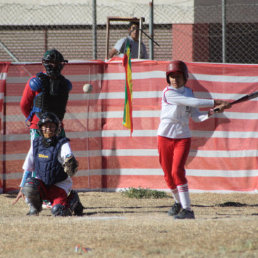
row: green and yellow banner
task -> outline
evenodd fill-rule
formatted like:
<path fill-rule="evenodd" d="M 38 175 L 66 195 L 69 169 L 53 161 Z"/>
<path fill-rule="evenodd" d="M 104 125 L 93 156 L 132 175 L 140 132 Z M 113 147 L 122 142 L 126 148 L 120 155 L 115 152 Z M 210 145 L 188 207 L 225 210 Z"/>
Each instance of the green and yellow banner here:
<path fill-rule="evenodd" d="M 126 128 L 130 129 L 132 135 L 133 130 L 132 111 L 132 78 L 131 61 L 130 44 L 129 40 L 127 40 L 126 45 L 126 50 L 123 59 L 123 64 L 125 68 L 125 73 L 126 77 L 125 84 L 125 98 L 124 109 L 123 120 L 123 124 Z"/>

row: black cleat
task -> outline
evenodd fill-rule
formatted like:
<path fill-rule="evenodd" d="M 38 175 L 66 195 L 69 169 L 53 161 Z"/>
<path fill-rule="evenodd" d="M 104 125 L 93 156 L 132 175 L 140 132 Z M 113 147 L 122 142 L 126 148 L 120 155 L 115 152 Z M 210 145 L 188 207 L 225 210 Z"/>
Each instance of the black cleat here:
<path fill-rule="evenodd" d="M 75 208 L 74 210 L 74 214 L 77 216 L 82 216 L 83 214 L 83 210 L 84 208 L 82 204 L 80 203 L 82 202 L 78 202 L 78 203 Z"/>
<path fill-rule="evenodd" d="M 30 209 L 28 213 L 25 215 L 32 216 L 38 216 L 40 211 L 41 210 L 38 210 L 32 206 L 30 204 Z"/>
<path fill-rule="evenodd" d="M 73 214 L 77 216 L 82 216 L 83 214 L 83 210 L 84 208 L 81 202 L 80 201 L 79 195 L 78 194 L 75 190 L 71 190 L 71 191 L 68 197 L 68 205 Z"/>
<path fill-rule="evenodd" d="M 174 204 L 168 212 L 169 217 L 170 216 L 174 216 L 177 215 L 180 211 L 182 207 L 180 203 L 174 203 Z"/>
<path fill-rule="evenodd" d="M 173 217 L 176 219 L 195 219 L 195 216 L 193 211 L 192 210 L 188 210 L 184 209 L 176 215 Z"/>

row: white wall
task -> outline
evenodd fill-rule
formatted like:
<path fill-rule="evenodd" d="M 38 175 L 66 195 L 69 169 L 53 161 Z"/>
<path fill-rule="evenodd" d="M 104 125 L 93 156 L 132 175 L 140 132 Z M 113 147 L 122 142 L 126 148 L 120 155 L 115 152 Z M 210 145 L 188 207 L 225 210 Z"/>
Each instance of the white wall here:
<path fill-rule="evenodd" d="M 83 25 L 92 24 L 92 0 L 0 0 L 0 25 L 67 25 Z M 186 23 L 190 24 L 195 23 L 221 23 L 221 6 L 222 0 L 153 0 L 154 6 L 154 22 L 157 24 Z M 132 17 L 145 17 L 145 23 L 149 23 L 149 12 L 150 14 L 149 4 L 152 0 L 96 0 L 97 4 L 97 24 L 106 24 L 107 16 Z M 234 23 L 254 23 L 258 22 L 258 0 L 226 0 L 227 8 L 227 21 Z"/>
<path fill-rule="evenodd" d="M 61 25 L 66 24 L 92 24 L 92 0 L 10 0 L 0 0 L 0 25 L 42 25 L 57 24 Z M 149 4 L 152 0 L 96 0 L 97 4 L 97 24 L 106 24 L 107 16 L 132 17 L 145 17 L 145 22 L 149 24 Z M 193 23 L 193 4 L 194 0 L 154 0 L 154 7 L 155 23 Z"/>

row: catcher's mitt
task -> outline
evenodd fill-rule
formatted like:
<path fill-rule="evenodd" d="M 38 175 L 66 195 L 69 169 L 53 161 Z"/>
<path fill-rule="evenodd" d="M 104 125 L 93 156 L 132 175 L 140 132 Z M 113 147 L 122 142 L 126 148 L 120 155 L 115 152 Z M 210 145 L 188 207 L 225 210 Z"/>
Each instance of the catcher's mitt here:
<path fill-rule="evenodd" d="M 66 158 L 63 164 L 64 169 L 65 173 L 66 173 L 71 177 L 76 173 L 78 169 L 78 165 L 79 165 L 77 160 L 76 160 L 74 156 L 69 156 L 71 157 Z"/>

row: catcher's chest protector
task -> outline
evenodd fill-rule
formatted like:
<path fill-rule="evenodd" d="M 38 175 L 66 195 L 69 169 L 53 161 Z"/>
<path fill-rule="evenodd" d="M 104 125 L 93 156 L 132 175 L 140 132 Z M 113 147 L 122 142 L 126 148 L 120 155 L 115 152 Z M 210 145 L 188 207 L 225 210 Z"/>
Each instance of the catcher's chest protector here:
<path fill-rule="evenodd" d="M 58 77 L 58 79 L 53 80 L 43 73 L 36 74 L 38 75 L 36 76 L 40 79 L 41 83 L 41 91 L 35 98 L 34 105 L 36 110 L 40 112 L 36 112 L 38 116 L 42 113 L 47 112 L 52 112 L 57 115 L 60 120 L 62 121 L 64 117 L 65 112 L 69 94 L 69 84 L 70 82 L 66 79 L 62 75 Z"/>
<path fill-rule="evenodd" d="M 60 138 L 55 146 L 45 147 L 42 143 L 43 137 L 37 137 L 33 142 L 33 153 L 36 175 L 36 177 L 40 178 L 46 185 L 52 185 L 61 181 L 65 180 L 68 176 L 64 171 L 62 164 L 58 161 L 58 154 L 62 145 L 67 142 L 70 141 L 66 138 Z"/>

